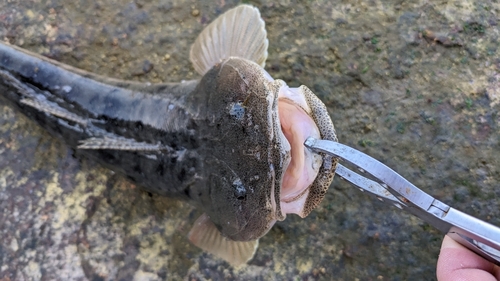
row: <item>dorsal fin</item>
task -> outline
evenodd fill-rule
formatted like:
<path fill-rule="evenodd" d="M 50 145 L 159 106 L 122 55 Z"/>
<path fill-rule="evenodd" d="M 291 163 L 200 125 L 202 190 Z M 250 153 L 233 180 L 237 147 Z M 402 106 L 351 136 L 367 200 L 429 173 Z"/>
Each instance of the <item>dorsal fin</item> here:
<path fill-rule="evenodd" d="M 195 69 L 199 74 L 203 75 L 216 64 L 232 56 L 250 60 L 264 67 L 267 54 L 268 41 L 264 22 L 261 18 L 258 9 L 249 5 L 241 5 L 228 11 L 207 26 L 197 38 L 190 51 L 190 59 Z"/>
<path fill-rule="evenodd" d="M 234 241 L 222 236 L 220 232 L 206 214 L 202 214 L 196 221 L 188 235 L 189 240 L 195 245 L 200 248 L 225 260 L 234 266 L 242 265 L 252 259 L 258 246 L 258 240 L 248 241 Z"/>

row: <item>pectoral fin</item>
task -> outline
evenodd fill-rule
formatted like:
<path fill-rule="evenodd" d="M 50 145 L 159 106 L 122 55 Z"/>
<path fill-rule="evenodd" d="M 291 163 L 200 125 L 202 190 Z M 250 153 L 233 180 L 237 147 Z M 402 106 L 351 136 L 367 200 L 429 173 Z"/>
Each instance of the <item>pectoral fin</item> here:
<path fill-rule="evenodd" d="M 230 57 L 239 57 L 253 61 L 264 67 L 267 54 L 268 41 L 264 22 L 261 18 L 258 9 L 249 5 L 241 5 L 226 12 L 206 27 L 198 37 L 192 47 L 190 53 L 190 59 L 195 69 L 199 74 L 203 75 L 216 64 Z"/>
<path fill-rule="evenodd" d="M 197 219 L 188 235 L 189 240 L 195 245 L 200 248 L 225 260 L 234 266 L 242 265 L 249 261 L 254 255 L 258 246 L 258 240 L 248 241 L 233 241 L 223 236 L 205 213 Z"/>

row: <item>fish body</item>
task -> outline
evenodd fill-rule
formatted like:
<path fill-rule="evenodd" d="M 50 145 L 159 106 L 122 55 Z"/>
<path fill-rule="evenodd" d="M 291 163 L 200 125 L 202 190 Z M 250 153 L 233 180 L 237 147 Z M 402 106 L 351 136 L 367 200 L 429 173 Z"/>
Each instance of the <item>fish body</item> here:
<path fill-rule="evenodd" d="M 0 44 L 0 96 L 53 134 L 63 139 L 69 146 L 127 177 L 152 193 L 186 199 L 205 212 L 194 225 L 189 235 L 190 240 L 198 246 L 235 264 L 244 263 L 253 256 L 259 238 L 266 234 L 276 221 L 283 220 L 288 213 L 294 213 L 304 217 L 319 204 L 333 178 L 336 161 L 326 156 L 312 153 L 303 147 L 303 140 L 312 134 L 319 138 L 336 140 L 335 132 L 325 107 L 307 87 L 289 88 L 283 81 L 273 79 L 263 68 L 267 52 L 267 40 L 263 22 L 257 9 L 247 5 L 242 5 L 226 13 L 207 27 L 198 38 L 191 50 L 191 60 L 195 68 L 202 76 L 201 80 L 161 84 L 141 84 L 105 78 L 61 64 L 6 44 Z"/>
<path fill-rule="evenodd" d="M 170 95 L 159 95 L 147 90 L 130 90 L 125 87 L 104 84 L 90 78 L 84 77 L 57 66 L 42 58 L 0 43 L 1 87 L 2 96 L 26 115 L 37 122 L 53 134 L 61 138 L 72 148 L 77 148 L 83 140 L 94 139 L 96 146 L 99 139 L 121 139 L 130 141 L 130 146 L 143 144 L 143 151 L 138 152 L 122 149 L 86 149 L 80 151 L 120 171 L 152 192 L 169 196 L 178 196 L 182 194 L 190 177 L 190 168 L 198 169 L 187 163 L 194 150 L 197 141 L 189 136 L 190 125 L 187 118 L 168 118 L 172 116 L 189 116 L 184 99 L 192 92 L 198 83 L 192 82 L 177 84 L 166 84 L 162 89 Z M 184 151 L 184 159 L 180 159 L 180 151 Z M 157 149 L 147 149 L 156 145 Z M 184 178 L 179 177 L 184 170 Z M 157 173 L 149 173 L 152 169 Z"/>

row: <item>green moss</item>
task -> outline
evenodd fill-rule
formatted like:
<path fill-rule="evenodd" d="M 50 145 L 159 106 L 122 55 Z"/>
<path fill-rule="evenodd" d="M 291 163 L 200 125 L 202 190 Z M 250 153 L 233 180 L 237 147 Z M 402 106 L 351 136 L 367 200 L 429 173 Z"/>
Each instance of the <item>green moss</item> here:
<path fill-rule="evenodd" d="M 434 124 L 436 123 L 435 119 L 431 116 L 425 116 L 424 119 L 427 124 L 435 125 Z"/>
<path fill-rule="evenodd" d="M 469 22 L 471 23 L 466 23 L 463 25 L 463 29 L 465 33 L 470 34 L 484 34 L 485 32 L 485 26 L 479 23 L 475 22 Z"/>
<path fill-rule="evenodd" d="M 473 105 L 473 101 L 470 97 L 466 97 L 468 98 L 465 98 L 465 105 L 467 109 L 471 109 Z"/>
<path fill-rule="evenodd" d="M 362 146 L 363 147 L 369 147 L 373 146 L 374 143 L 372 143 L 374 142 L 368 139 L 362 139 L 358 141 L 358 145 Z"/>
<path fill-rule="evenodd" d="M 396 125 L 396 129 L 398 133 L 403 134 L 404 134 L 406 130 L 406 126 L 405 122 L 400 122 Z"/>

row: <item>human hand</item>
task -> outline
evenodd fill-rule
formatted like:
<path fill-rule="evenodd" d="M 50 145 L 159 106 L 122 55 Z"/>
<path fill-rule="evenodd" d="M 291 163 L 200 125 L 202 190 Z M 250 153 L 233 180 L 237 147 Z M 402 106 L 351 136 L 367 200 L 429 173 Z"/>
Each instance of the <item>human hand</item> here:
<path fill-rule="evenodd" d="M 493 264 L 458 243 L 448 236 L 446 235 L 443 240 L 440 253 L 437 264 L 437 279 L 440 281 L 463 281 L 467 280 L 474 281 L 496 281 L 500 280 L 500 267 Z"/>

